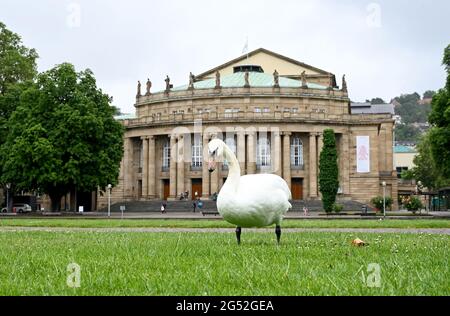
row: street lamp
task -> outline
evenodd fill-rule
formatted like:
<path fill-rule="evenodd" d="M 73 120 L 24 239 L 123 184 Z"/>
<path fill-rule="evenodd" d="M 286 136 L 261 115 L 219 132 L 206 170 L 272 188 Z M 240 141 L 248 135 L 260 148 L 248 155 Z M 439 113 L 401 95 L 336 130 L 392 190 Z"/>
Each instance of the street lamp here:
<path fill-rule="evenodd" d="M 108 217 L 110 217 L 111 200 L 111 191 L 112 185 L 110 184 L 109 183 L 107 187 L 108 189 Z"/>
<path fill-rule="evenodd" d="M 11 184 L 9 183 L 7 183 L 6 186 L 7 190 L 7 194 L 6 205 L 7 212 L 9 212 L 9 189 L 11 188 Z"/>
<path fill-rule="evenodd" d="M 386 182 L 384 181 L 382 182 L 383 190 L 383 216 L 384 220 L 386 216 L 385 212 L 386 210 Z"/>

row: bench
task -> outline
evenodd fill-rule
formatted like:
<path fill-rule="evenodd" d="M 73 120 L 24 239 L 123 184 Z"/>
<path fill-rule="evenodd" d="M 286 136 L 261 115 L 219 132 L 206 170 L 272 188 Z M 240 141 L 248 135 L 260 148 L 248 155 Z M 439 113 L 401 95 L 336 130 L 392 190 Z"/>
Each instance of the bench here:
<path fill-rule="evenodd" d="M 208 215 L 218 215 L 220 214 L 216 211 L 203 211 L 201 212 L 203 216 Z"/>

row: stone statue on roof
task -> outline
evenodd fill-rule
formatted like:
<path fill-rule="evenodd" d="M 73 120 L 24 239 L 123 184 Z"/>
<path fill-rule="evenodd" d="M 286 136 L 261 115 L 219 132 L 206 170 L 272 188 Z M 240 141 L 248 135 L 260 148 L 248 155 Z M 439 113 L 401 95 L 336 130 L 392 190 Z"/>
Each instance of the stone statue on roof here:
<path fill-rule="evenodd" d="M 345 73 L 342 78 L 342 91 L 346 92 L 348 91 L 347 89 L 347 85 L 345 77 Z"/>
<path fill-rule="evenodd" d="M 152 84 L 150 80 L 149 81 L 149 77 L 146 84 L 146 95 L 150 95 L 151 94 L 150 90 L 152 86 Z"/>
<path fill-rule="evenodd" d="M 141 95 L 141 85 L 140 81 L 138 81 L 137 90 L 137 95 L 135 96 L 140 97 Z"/>
<path fill-rule="evenodd" d="M 190 72 L 189 79 L 189 84 L 188 89 L 194 89 L 194 85 L 195 77 L 192 73 L 193 72 Z"/>
<path fill-rule="evenodd" d="M 250 87 L 249 80 L 249 73 L 250 72 L 246 71 L 244 76 L 245 82 L 244 88 L 245 87 Z"/>
<path fill-rule="evenodd" d="M 218 71 L 217 70 L 215 74 L 216 78 L 216 81 L 215 88 L 220 88 L 220 83 L 221 85 L 220 80 L 220 72 Z"/>
<path fill-rule="evenodd" d="M 167 75 L 165 80 L 166 86 L 166 87 L 165 91 L 168 92 L 170 91 L 170 79 L 168 75 Z"/>
<path fill-rule="evenodd" d="M 279 75 L 276 69 L 273 74 L 274 80 L 274 87 L 279 87 Z"/>
<path fill-rule="evenodd" d="M 303 71 L 301 74 L 302 87 L 305 88 L 307 88 L 306 73 L 306 71 Z"/>

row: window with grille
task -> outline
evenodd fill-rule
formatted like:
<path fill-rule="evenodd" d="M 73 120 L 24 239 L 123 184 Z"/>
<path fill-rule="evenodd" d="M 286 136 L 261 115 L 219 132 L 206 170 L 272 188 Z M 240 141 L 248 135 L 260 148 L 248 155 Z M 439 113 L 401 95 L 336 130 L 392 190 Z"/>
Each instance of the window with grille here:
<path fill-rule="evenodd" d="M 270 140 L 266 137 L 262 137 L 264 138 L 259 138 L 257 144 L 257 165 L 261 167 L 268 166 L 272 165 L 271 164 L 271 157 Z"/>
<path fill-rule="evenodd" d="M 236 144 L 236 140 L 234 135 L 229 135 L 225 140 L 226 145 L 231 149 L 234 154 L 235 156 L 236 154 L 236 148 L 237 148 Z M 226 167 L 228 167 L 228 163 L 226 159 L 224 159 L 223 165 Z"/>
<path fill-rule="evenodd" d="M 303 166 L 303 144 L 299 136 L 293 136 L 291 140 L 291 165 L 294 166 L 298 167 Z"/>
<path fill-rule="evenodd" d="M 162 167 L 165 169 L 169 168 L 170 164 L 170 143 L 167 139 L 163 145 L 163 163 Z"/>
<path fill-rule="evenodd" d="M 193 143 L 192 146 L 192 167 L 201 167 L 202 165 L 202 149 L 203 151 L 202 145 L 202 141 L 201 137 L 194 137 Z"/>

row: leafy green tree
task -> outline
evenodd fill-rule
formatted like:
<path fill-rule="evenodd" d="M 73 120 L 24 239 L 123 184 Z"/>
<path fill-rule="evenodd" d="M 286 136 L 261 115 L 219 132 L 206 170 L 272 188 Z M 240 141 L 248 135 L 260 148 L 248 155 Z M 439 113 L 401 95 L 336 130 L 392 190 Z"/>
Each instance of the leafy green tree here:
<path fill-rule="evenodd" d="M 32 80 L 35 76 L 37 72 L 36 60 L 39 56 L 34 49 L 30 49 L 22 45 L 20 36 L 7 29 L 4 23 L 0 22 L 0 147 L 5 141 L 8 133 L 7 122 L 13 112 L 17 107 L 22 89 L 26 82 Z M 13 182 L 10 193 L 14 193 L 16 190 Z M 3 184 L 4 197 L 7 187 Z M 10 205 L 12 204 L 12 199 L 9 199 Z M 0 160 L 0 172 L 2 168 Z"/>
<path fill-rule="evenodd" d="M 382 98 L 376 97 L 378 98 L 372 98 L 372 100 L 366 100 L 367 103 L 376 104 L 384 104 L 386 103 Z"/>
<path fill-rule="evenodd" d="M 431 153 L 437 169 L 441 176 L 446 179 L 450 179 L 450 44 L 445 49 L 444 53 L 443 64 L 445 66 L 447 73 L 447 79 L 445 87 L 439 90 L 433 98 L 432 103 L 432 109 L 429 118 L 429 122 L 433 127 L 430 132 L 430 136 Z"/>
<path fill-rule="evenodd" d="M 407 125 L 414 123 L 427 123 L 427 118 L 431 110 L 431 106 L 426 104 L 422 105 L 418 103 L 421 99 L 419 93 L 415 93 L 411 94 L 405 94 L 395 98 L 395 100 L 401 104 L 395 107 L 395 114 L 402 116 L 402 122 Z"/>
<path fill-rule="evenodd" d="M 425 91 L 423 95 L 423 99 L 425 99 L 432 98 L 436 93 L 437 92 L 430 90 L 426 90 L 428 91 Z"/>
<path fill-rule="evenodd" d="M 433 190 L 438 188 L 444 186 L 450 185 L 450 181 L 442 177 L 437 169 L 431 153 L 430 134 L 431 133 L 427 133 L 421 138 L 417 148 L 418 153 L 415 157 L 413 161 L 415 166 L 411 169 L 406 171 L 403 171 L 401 175 L 403 179 L 420 181 L 423 187 Z"/>
<path fill-rule="evenodd" d="M 336 200 L 336 196 L 339 186 L 339 180 L 338 165 L 337 158 L 338 160 L 336 145 L 334 130 L 332 129 L 325 129 L 323 136 L 323 147 L 320 154 L 319 167 L 319 189 L 322 195 L 322 199 L 324 210 L 328 213 L 333 211 L 333 206 Z"/>
<path fill-rule="evenodd" d="M 58 210 L 61 197 L 68 192 L 74 190 L 89 192 L 95 190 L 99 187 L 104 190 L 108 183 L 116 184 L 123 151 L 123 128 L 120 123 L 114 120 L 115 108 L 110 105 L 110 97 L 97 88 L 93 73 L 89 69 L 77 73 L 72 65 L 65 63 L 37 76 L 37 82 L 26 87 L 20 96 L 19 105 L 8 122 L 9 133 L 2 150 L 5 155 L 1 157 L 3 170 L 1 177 L 4 182 L 13 182 L 20 190 L 35 190 L 39 189 L 50 196 L 53 210 Z"/>
<path fill-rule="evenodd" d="M 395 137 L 396 141 L 418 141 L 422 133 L 420 129 L 412 125 L 402 124 L 398 125 L 396 125 L 395 130 Z"/>
<path fill-rule="evenodd" d="M 8 30 L 4 24 L 0 21 L 0 95 L 4 95 L 7 90 L 9 85 L 33 79 L 37 73 L 36 60 L 38 55 L 34 49 L 30 49 L 22 45 L 20 36 Z"/>

